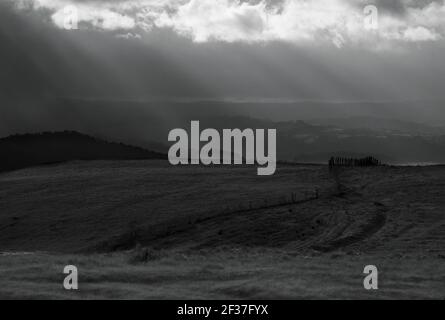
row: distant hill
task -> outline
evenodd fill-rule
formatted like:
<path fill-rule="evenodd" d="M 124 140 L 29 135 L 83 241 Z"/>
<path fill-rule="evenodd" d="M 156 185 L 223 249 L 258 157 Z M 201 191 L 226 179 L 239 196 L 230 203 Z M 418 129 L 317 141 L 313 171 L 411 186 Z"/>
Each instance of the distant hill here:
<path fill-rule="evenodd" d="M 118 143 L 109 142 L 73 131 L 64 131 L 62 132 L 47 132 L 32 134 L 14 135 L 0 139 L 0 171 L 4 171 L 18 169 L 31 166 L 63 162 L 73 160 L 125 160 L 148 159 L 166 159 L 166 155 L 136 147 Z"/>

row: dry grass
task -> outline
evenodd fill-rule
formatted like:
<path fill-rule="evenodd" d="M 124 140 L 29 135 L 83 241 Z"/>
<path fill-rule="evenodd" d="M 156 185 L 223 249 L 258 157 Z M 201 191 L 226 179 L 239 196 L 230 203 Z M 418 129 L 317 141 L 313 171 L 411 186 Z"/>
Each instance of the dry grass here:
<path fill-rule="evenodd" d="M 334 180 L 325 166 L 279 166 L 276 176 L 265 178 L 256 176 L 255 168 L 237 167 L 172 167 L 160 161 L 125 161 L 121 162 L 77 162 L 51 167 L 32 168 L 0 175 L 0 252 L 14 252 L 27 251 L 33 254 L 0 255 L 0 298 L 146 299 L 185 298 L 195 299 L 330 298 L 418 298 L 445 299 L 445 167 L 411 168 L 392 167 L 343 169 Z M 68 292 L 62 289 L 63 267 L 69 264 L 78 265 L 80 276 L 80 291 Z M 376 264 L 380 271 L 380 289 L 374 293 L 362 289 L 363 266 Z M 319 197 L 313 197 L 314 188 L 320 189 Z M 340 194 L 338 188 L 338 182 L 343 186 Z"/>
<path fill-rule="evenodd" d="M 105 255 L 76 256 L 39 254 L 11 256 L 0 256 L 0 298 L 15 299 L 21 298 L 42 299 L 313 299 L 317 298 L 336 299 L 445 299 L 445 276 L 443 272 L 444 259 L 440 257 L 426 261 L 419 257 L 404 257 L 356 256 L 339 253 L 324 255 L 306 256 L 292 255 L 278 250 L 252 250 L 246 251 L 233 249 L 214 252 L 189 253 L 179 252 L 164 252 L 161 258 L 136 264 L 127 262 L 134 253 L 128 252 Z M 363 267 L 368 264 L 376 264 L 379 268 L 379 291 L 367 291 L 363 289 Z M 63 267 L 68 264 L 75 264 L 79 270 L 79 291 L 67 291 L 63 289 Z"/>

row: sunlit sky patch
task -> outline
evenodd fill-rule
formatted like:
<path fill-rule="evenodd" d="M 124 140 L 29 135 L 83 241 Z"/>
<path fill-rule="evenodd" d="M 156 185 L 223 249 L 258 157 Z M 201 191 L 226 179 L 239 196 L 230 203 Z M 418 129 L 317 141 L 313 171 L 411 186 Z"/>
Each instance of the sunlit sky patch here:
<path fill-rule="evenodd" d="M 182 36 L 198 43 L 214 41 L 222 42 L 263 43 L 277 41 L 305 45 L 330 44 L 340 48 L 346 46 L 358 46 L 372 49 L 381 48 L 389 49 L 402 46 L 406 44 L 442 41 L 445 35 L 445 0 L 428 1 L 424 0 L 355 1 L 351 0 L 263 0 L 249 1 L 227 0 L 51 0 L 15 0 L 18 9 L 29 9 L 48 14 L 53 24 L 63 29 L 70 6 L 76 9 L 79 23 L 82 27 L 108 31 L 124 31 L 122 35 L 132 35 L 150 32 L 154 29 L 167 28 Z M 378 9 L 378 18 L 371 17 L 371 12 L 366 12 L 365 7 L 373 4 Z M 367 26 L 377 20 L 378 26 Z"/>

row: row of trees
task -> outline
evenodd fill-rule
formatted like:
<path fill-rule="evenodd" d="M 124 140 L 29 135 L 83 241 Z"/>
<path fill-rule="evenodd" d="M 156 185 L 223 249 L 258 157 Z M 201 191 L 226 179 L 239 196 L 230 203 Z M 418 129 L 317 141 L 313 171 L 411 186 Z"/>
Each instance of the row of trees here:
<path fill-rule="evenodd" d="M 370 157 L 361 158 L 357 159 L 357 158 L 332 157 L 331 157 L 329 161 L 329 166 L 330 168 L 337 167 L 352 167 L 359 166 L 357 167 L 378 166 L 383 164 L 377 159 L 373 157 L 369 156 Z"/>

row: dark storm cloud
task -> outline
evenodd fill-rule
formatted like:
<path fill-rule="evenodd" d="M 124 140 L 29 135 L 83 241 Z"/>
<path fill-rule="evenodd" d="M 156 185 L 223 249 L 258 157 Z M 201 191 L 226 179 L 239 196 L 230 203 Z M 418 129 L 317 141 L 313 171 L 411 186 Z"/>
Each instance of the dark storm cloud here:
<path fill-rule="evenodd" d="M 376 0 L 375 3 L 377 7 L 388 11 L 392 13 L 400 14 L 404 14 L 406 9 L 405 5 L 407 4 L 402 0 Z"/>
<path fill-rule="evenodd" d="M 362 0 L 358 1 L 354 0 L 350 0 L 350 3 L 358 8 L 363 8 L 367 5 L 375 5 L 379 9 L 380 13 L 384 14 L 395 15 L 403 15 L 406 13 L 406 9 L 408 5 L 408 3 L 413 1 L 395 0 Z"/>
<path fill-rule="evenodd" d="M 406 14 L 408 8 L 423 8 L 433 3 L 441 4 L 443 0 L 362 0 L 358 1 L 354 0 L 351 0 L 351 4 L 352 3 L 362 8 L 367 5 L 375 5 L 379 9 L 381 13 L 385 14 L 396 15 L 402 15 Z"/>

